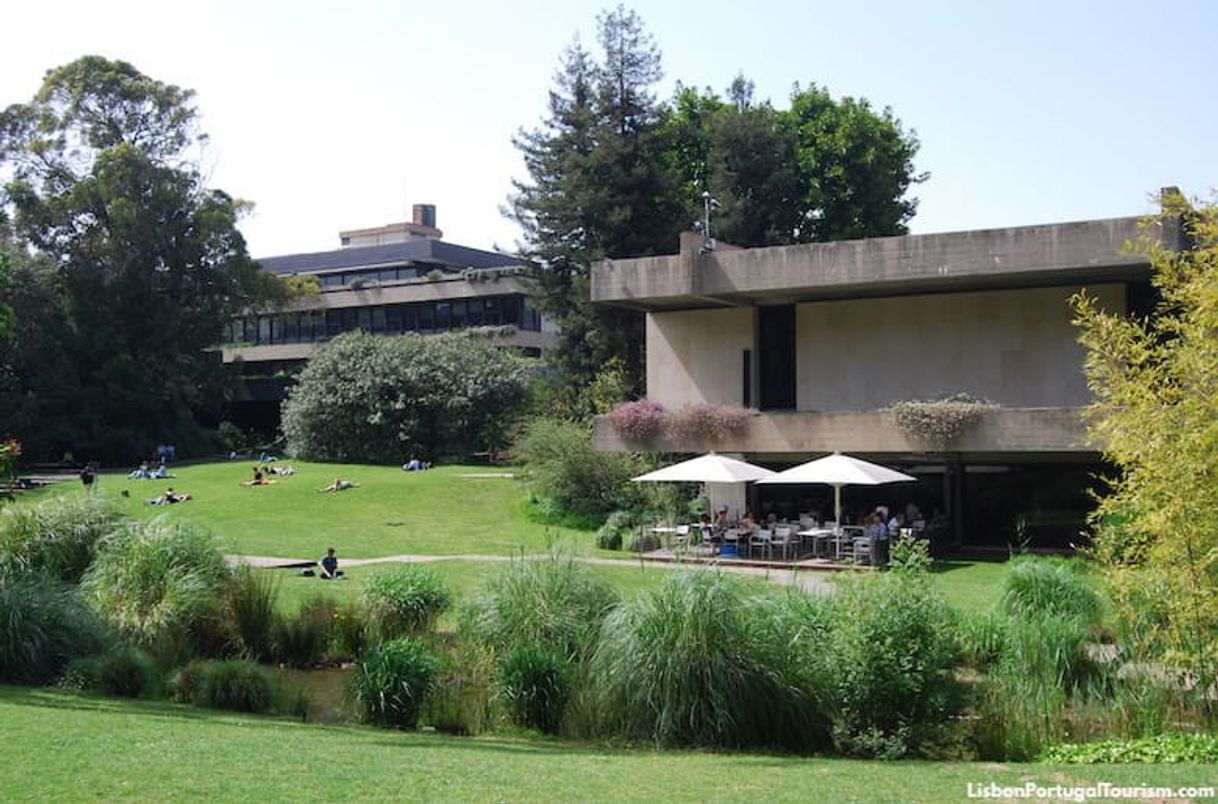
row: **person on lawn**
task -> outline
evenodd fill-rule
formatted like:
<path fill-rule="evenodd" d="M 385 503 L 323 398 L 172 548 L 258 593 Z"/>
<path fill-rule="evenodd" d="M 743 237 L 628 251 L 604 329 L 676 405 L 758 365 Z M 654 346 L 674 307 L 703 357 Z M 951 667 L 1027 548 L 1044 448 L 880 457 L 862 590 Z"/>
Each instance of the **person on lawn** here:
<path fill-rule="evenodd" d="M 338 561 L 335 554 L 335 548 L 331 547 L 327 549 L 326 555 L 319 560 L 319 564 L 321 569 L 320 578 L 324 580 L 330 580 L 337 579 L 343 576 L 343 572 L 338 569 Z"/>

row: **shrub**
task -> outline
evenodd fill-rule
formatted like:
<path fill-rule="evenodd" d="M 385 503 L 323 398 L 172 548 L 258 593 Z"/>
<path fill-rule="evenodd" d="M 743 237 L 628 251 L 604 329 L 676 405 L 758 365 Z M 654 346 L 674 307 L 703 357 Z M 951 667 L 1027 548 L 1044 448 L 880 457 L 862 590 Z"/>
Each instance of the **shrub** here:
<path fill-rule="evenodd" d="M 572 671 L 566 658 L 546 646 L 523 644 L 516 646 L 503 661 L 499 674 L 499 691 L 508 708 L 512 720 L 517 724 L 553 734 L 558 732 L 566 705 L 572 690 Z"/>
<path fill-rule="evenodd" d="M 1054 763 L 1100 764 L 1122 764 L 1143 763 L 1147 764 L 1186 763 L 1212 765 L 1218 762 L 1218 736 L 1203 734 L 1166 734 L 1131 740 L 1108 740 L 1082 744 L 1061 744 L 1046 749 L 1039 757 L 1040 761 Z"/>
<path fill-rule="evenodd" d="M 623 542 L 622 529 L 607 523 L 597 530 L 596 539 L 596 543 L 598 548 L 606 550 L 621 550 Z"/>
<path fill-rule="evenodd" d="M 12 506 L 0 512 L 0 575 L 37 571 L 71 583 L 78 583 L 94 559 L 98 543 L 117 528 L 121 518 L 115 508 L 103 497 L 95 495 L 72 495 L 49 499 L 37 505 Z"/>
<path fill-rule="evenodd" d="M 609 422 L 616 432 L 626 441 L 645 442 L 659 433 L 664 421 L 665 409 L 659 402 L 644 398 L 639 400 L 620 403 L 608 414 Z"/>
<path fill-rule="evenodd" d="M 664 424 L 665 430 L 671 440 L 678 443 L 693 441 L 710 442 L 718 442 L 740 431 L 746 425 L 751 413 L 746 409 L 730 405 L 690 404 L 670 412 L 665 418 Z"/>
<path fill-rule="evenodd" d="M 569 556 L 553 552 L 547 558 L 514 560 L 486 580 L 482 591 L 464 611 L 464 627 L 476 637 L 502 652 L 509 652 L 518 645 L 533 644 L 549 647 L 561 655 L 573 659 L 581 658 L 589 654 L 595 645 L 602 621 L 617 602 L 616 592 Z"/>
<path fill-rule="evenodd" d="M 490 701 L 495 672 L 493 653 L 485 646 L 463 640 L 443 654 L 436 683 L 424 715 L 424 720 L 438 731 L 455 734 L 475 736 L 485 730 L 490 722 Z"/>
<path fill-rule="evenodd" d="M 227 607 L 242 652 L 246 657 L 258 660 L 270 660 L 274 655 L 274 628 L 276 617 L 276 599 L 278 595 L 279 578 L 267 571 L 256 569 L 247 565 L 243 565 L 234 572 L 227 591 Z"/>
<path fill-rule="evenodd" d="M 283 663 L 296 668 L 309 668 L 324 658 L 328 649 L 336 619 L 336 604 L 329 598 L 317 597 L 303 603 L 294 616 L 284 616 L 277 619 L 273 628 L 273 637 L 279 659 Z"/>
<path fill-rule="evenodd" d="M 439 667 L 439 662 L 422 641 L 411 637 L 403 637 L 382 644 L 366 654 L 358 664 L 353 682 L 353 692 L 363 720 L 379 726 L 404 729 L 413 728 L 417 725 L 422 708 L 433 690 Z"/>
<path fill-rule="evenodd" d="M 209 663 L 202 661 L 196 660 L 190 662 L 176 670 L 170 678 L 168 685 L 170 696 L 176 701 L 182 703 L 196 703 Z"/>
<path fill-rule="evenodd" d="M 845 585 L 835 601 L 833 626 L 829 643 L 834 680 L 834 739 L 842 752 L 892 758 L 924 749 L 954 708 L 950 673 L 955 652 L 950 627 L 950 610 L 933 592 L 924 577 L 887 574 L 860 579 Z"/>
<path fill-rule="evenodd" d="M 433 571 L 422 566 L 404 565 L 374 576 L 367 581 L 363 593 L 366 621 L 381 641 L 399 636 L 429 630 L 440 615 L 450 607 L 452 598 L 447 586 Z"/>
<path fill-rule="evenodd" d="M 99 656 L 88 656 L 72 659 L 66 666 L 57 683 L 60 688 L 72 690 L 97 690 L 99 685 Z"/>
<path fill-rule="evenodd" d="M 1012 560 L 1002 599 L 1002 608 L 1014 617 L 1035 618 L 1045 615 L 1076 618 L 1085 623 L 1094 624 L 1099 622 L 1102 612 L 1102 605 L 1099 597 L 1087 584 L 1079 565 L 1060 559 L 1028 556 Z"/>
<path fill-rule="evenodd" d="M 357 657 L 363 653 L 369 642 L 369 628 L 363 608 L 358 603 L 349 603 L 338 608 L 333 621 L 333 648 L 339 656 L 349 658 Z"/>
<path fill-rule="evenodd" d="M 668 746 L 756 747 L 767 746 L 806 751 L 825 745 L 828 731 L 814 674 L 804 662 L 815 654 L 804 642 L 815 634 L 815 627 L 801 632 L 802 615 L 776 598 L 751 596 L 740 582 L 718 572 L 671 573 L 658 588 L 615 610 L 607 620 L 589 671 L 591 719 L 599 733 Z"/>
<path fill-rule="evenodd" d="M 998 612 L 965 610 L 957 613 L 954 631 L 960 658 L 965 664 L 978 669 L 985 669 L 997 662 L 1007 648 L 1008 632 L 1008 619 Z"/>
<path fill-rule="evenodd" d="M 42 575 L 0 579 L 0 683 L 45 684 L 55 678 L 73 659 L 98 653 L 109 643 L 106 631 L 96 616 L 81 600 L 74 589 Z"/>
<path fill-rule="evenodd" d="M 116 648 L 98 659 L 96 666 L 96 684 L 94 689 L 104 694 L 113 696 L 137 698 L 152 691 L 157 681 L 157 673 L 153 662 L 147 653 L 137 648 L 124 646 Z"/>
<path fill-rule="evenodd" d="M 267 668 L 247 660 L 227 660 L 208 663 L 203 670 L 194 698 L 199 705 L 211 708 L 256 713 L 264 713 L 270 710 L 275 700 L 279 685 L 274 676 Z"/>
<path fill-rule="evenodd" d="M 483 435 L 497 433 L 526 399 L 532 362 L 497 347 L 488 340 L 453 332 L 424 338 L 416 336 L 387 337 L 357 332 L 344 334 L 318 349 L 310 358 L 283 406 L 283 427 L 290 453 L 309 460 L 395 463 L 405 451 L 414 448 L 425 454 L 468 453 L 499 446 L 481 441 Z"/>
<path fill-rule="evenodd" d="M 191 639 L 215 630 L 222 619 L 222 598 L 229 576 L 229 569 L 213 537 L 206 531 L 185 523 L 172 523 L 160 519 L 144 524 L 132 523 L 103 540 L 96 559 L 84 577 L 82 587 L 99 614 L 133 644 L 163 652 L 191 644 Z"/>
<path fill-rule="evenodd" d="M 550 512 L 562 516 L 587 517 L 602 517 L 615 510 L 639 508 L 643 501 L 643 492 L 631 480 L 641 468 L 638 458 L 629 454 L 596 451 L 588 428 L 575 424 L 545 419 L 534 419 L 525 426 L 513 445 L 513 457 L 522 464 L 525 475 L 534 493 L 549 506 Z"/>

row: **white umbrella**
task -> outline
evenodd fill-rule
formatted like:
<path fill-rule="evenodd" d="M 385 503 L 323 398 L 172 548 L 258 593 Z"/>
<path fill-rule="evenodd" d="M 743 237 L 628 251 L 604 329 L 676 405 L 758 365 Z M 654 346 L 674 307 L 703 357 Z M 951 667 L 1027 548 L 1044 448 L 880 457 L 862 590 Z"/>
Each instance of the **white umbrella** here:
<path fill-rule="evenodd" d="M 773 471 L 736 459 L 712 453 L 685 461 L 633 478 L 637 482 L 699 482 L 708 484 L 706 490 L 713 512 L 716 507 L 715 496 L 722 500 L 725 495 L 730 499 L 734 494 L 726 486 L 758 480 L 775 475 Z"/>
<path fill-rule="evenodd" d="M 805 463 L 758 481 L 760 483 L 789 484 L 825 484 L 834 486 L 835 512 L 836 521 L 841 525 L 840 489 L 846 485 L 877 485 L 890 483 L 916 481 L 916 478 L 885 467 L 835 452 L 831 455 Z"/>
<path fill-rule="evenodd" d="M 736 483 L 754 481 L 775 475 L 773 471 L 739 460 L 713 453 L 688 460 L 633 478 L 635 482 L 693 482 Z"/>

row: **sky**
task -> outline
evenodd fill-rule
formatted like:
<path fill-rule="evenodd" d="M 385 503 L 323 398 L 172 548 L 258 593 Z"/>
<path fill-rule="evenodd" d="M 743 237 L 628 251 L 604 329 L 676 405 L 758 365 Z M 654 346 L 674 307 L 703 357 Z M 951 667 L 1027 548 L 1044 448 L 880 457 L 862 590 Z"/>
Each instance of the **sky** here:
<path fill-rule="evenodd" d="M 434 203 L 446 241 L 513 251 L 521 232 L 500 213 L 515 180 L 526 176 L 512 136 L 541 124 L 560 55 L 576 36 L 595 50 L 597 15 L 609 2 L 415 0 L 269 3 L 256 0 L 183 3 L 67 1 L 16 4 L 4 12 L 6 34 L 0 52 L 0 105 L 30 100 L 47 70 L 89 53 L 125 60 L 156 79 L 194 89 L 202 127 L 211 136 L 204 163 L 211 184 L 255 205 L 241 226 L 255 257 L 337 248 L 339 230 L 409 220 L 412 203 Z M 629 6 L 638 12 L 663 55 L 664 79 L 654 90 L 661 99 L 671 97 L 675 82 L 722 91 L 738 73 L 756 82 L 755 96 L 784 109 L 793 83 L 814 83 L 891 110 L 922 143 L 914 165 L 930 177 L 910 193 L 920 200 L 910 231 L 925 233 L 1145 214 L 1159 188 L 1174 184 L 1191 196 L 1211 200 L 1218 185 L 1218 47 L 1218 4 L 1207 0 L 1143 2 L 1086 0 L 867 2 L 642 0 Z"/>

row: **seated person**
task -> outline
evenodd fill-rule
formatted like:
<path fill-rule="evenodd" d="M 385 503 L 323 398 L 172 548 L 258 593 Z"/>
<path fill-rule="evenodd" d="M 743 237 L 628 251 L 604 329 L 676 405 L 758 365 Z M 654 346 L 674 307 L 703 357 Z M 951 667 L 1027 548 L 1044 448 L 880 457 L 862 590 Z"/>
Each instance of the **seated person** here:
<path fill-rule="evenodd" d="M 332 484 L 326 487 L 319 489 L 320 492 L 337 492 L 358 487 L 355 483 L 337 478 L 335 478 Z"/>
<path fill-rule="evenodd" d="M 266 478 L 260 467 L 255 466 L 253 470 L 253 475 L 252 479 L 243 482 L 243 485 L 250 486 L 255 486 L 268 485 L 271 481 Z"/>
<path fill-rule="evenodd" d="M 320 559 L 318 563 L 320 567 L 320 577 L 324 580 L 336 579 L 343 576 L 343 572 L 338 569 L 338 561 L 335 554 L 335 548 L 329 547 L 324 557 Z"/>
<path fill-rule="evenodd" d="M 129 479 L 152 479 L 152 474 L 146 461 L 145 461 L 138 465 L 140 466 L 127 475 Z"/>
<path fill-rule="evenodd" d="M 403 471 L 422 471 L 425 467 L 423 463 L 416 456 L 412 456 L 408 462 L 402 466 Z"/>
<path fill-rule="evenodd" d="M 166 465 L 162 463 L 152 475 L 152 479 L 168 479 L 176 477 L 172 473 L 168 472 Z"/>
<path fill-rule="evenodd" d="M 259 459 L 260 463 L 269 463 L 274 462 L 278 459 L 276 457 L 264 451 L 260 455 Z"/>

